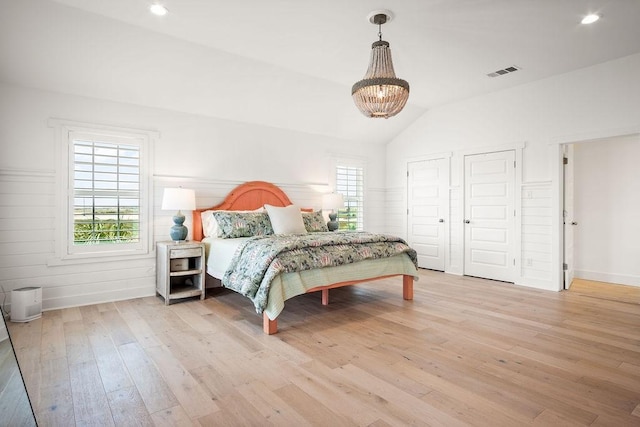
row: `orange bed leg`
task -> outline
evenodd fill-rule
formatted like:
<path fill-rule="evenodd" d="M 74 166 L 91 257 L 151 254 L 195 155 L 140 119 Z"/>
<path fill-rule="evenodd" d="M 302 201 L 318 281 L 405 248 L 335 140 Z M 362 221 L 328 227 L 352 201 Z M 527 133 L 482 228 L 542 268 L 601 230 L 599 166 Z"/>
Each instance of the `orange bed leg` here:
<path fill-rule="evenodd" d="M 263 312 L 263 332 L 266 334 L 271 335 L 277 333 L 277 319 L 272 320 L 268 318 L 268 317 L 265 312 L 264 314 Z"/>
<path fill-rule="evenodd" d="M 414 280 L 413 276 L 407 275 L 403 275 L 403 299 L 408 300 L 412 300 L 413 298 L 413 284 Z"/>
<path fill-rule="evenodd" d="M 326 306 L 327 305 L 329 304 L 329 289 L 322 289 L 321 294 L 322 292 L 322 305 Z"/>

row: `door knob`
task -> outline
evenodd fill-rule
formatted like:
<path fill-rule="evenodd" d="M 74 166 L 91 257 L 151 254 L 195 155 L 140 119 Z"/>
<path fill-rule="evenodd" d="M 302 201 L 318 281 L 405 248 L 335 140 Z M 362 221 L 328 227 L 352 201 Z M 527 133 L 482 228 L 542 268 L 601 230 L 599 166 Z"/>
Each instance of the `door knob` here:
<path fill-rule="evenodd" d="M 464 223 L 469 224 L 470 222 L 470 220 L 466 219 L 468 220 L 464 220 Z"/>
<path fill-rule="evenodd" d="M 575 221 L 573 221 L 569 224 L 576 226 L 574 225 L 578 225 L 579 224 Z"/>
<path fill-rule="evenodd" d="M 444 219 L 440 218 L 438 222 L 440 223 L 444 223 Z"/>

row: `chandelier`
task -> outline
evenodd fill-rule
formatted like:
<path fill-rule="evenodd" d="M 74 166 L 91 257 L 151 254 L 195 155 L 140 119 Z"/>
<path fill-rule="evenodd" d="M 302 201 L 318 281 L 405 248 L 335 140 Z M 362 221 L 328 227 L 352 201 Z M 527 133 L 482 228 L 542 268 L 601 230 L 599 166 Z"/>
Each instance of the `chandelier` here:
<path fill-rule="evenodd" d="M 375 118 L 387 118 L 397 115 L 404 107 L 409 97 L 409 85 L 407 81 L 397 78 L 394 71 L 389 43 L 382 40 L 381 25 L 391 20 L 392 16 L 390 11 L 376 11 L 369 14 L 369 21 L 379 27 L 378 35 L 380 39 L 372 44 L 372 50 L 368 69 L 363 79 L 355 83 L 352 88 L 352 96 L 357 107 L 365 116 Z"/>

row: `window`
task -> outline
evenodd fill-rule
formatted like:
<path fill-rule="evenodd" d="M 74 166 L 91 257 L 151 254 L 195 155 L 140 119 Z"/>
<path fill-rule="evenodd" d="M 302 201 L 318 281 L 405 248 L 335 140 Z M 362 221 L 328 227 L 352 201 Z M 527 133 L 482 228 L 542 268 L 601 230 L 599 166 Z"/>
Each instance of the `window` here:
<path fill-rule="evenodd" d="M 338 211 L 338 217 L 339 229 L 344 230 L 363 230 L 364 202 L 364 175 L 362 167 L 337 165 L 336 170 L 336 192 L 343 195 L 346 206 Z"/>
<path fill-rule="evenodd" d="M 59 210 L 62 219 L 61 238 L 57 250 L 60 259 L 88 258 L 109 255 L 149 254 L 149 203 L 150 189 L 148 181 L 150 133 L 116 128 L 100 127 L 92 128 L 88 125 L 56 123 L 59 130 L 60 170 L 59 179 L 61 196 Z"/>
<path fill-rule="evenodd" d="M 95 245 L 136 243 L 140 241 L 140 146 L 126 142 L 100 141 L 88 135 L 72 135 L 73 165 L 74 173 L 70 180 L 73 187 L 73 245 Z"/>

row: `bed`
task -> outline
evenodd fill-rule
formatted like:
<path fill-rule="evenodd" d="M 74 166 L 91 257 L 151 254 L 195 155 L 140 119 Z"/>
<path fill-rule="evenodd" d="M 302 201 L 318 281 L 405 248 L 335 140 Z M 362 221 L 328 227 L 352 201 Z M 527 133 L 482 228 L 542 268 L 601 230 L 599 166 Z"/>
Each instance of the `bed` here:
<path fill-rule="evenodd" d="M 322 225 L 317 225 L 319 212 L 294 206 L 286 194 L 276 185 L 262 181 L 251 181 L 238 186 L 218 205 L 193 211 L 192 239 L 206 243 L 206 274 L 220 280 L 223 285 L 251 298 L 258 312 L 263 315 L 263 332 L 270 335 L 277 333 L 277 317 L 283 311 L 285 300 L 304 293 L 321 292 L 322 305 L 329 304 L 329 289 L 397 276 L 402 278 L 403 299 L 413 300 L 413 282 L 418 276 L 415 259 L 415 252 L 401 239 L 389 236 L 349 232 L 332 232 L 321 230 Z M 316 259 L 322 264 L 326 259 L 326 265 L 294 271 L 285 258 L 281 260 L 276 249 L 264 249 L 261 242 L 267 242 L 270 248 L 287 245 L 299 245 L 299 249 L 290 252 L 335 250 L 336 246 L 344 249 L 340 256 L 317 254 L 307 256 Z M 255 272 L 245 272 L 257 267 L 254 262 L 256 254 L 265 256 L 265 267 L 270 262 L 266 275 L 270 279 L 254 280 L 254 285 L 227 285 L 239 276 L 246 278 L 255 276 Z M 289 222 L 281 223 L 280 214 L 287 218 L 301 216 L 307 231 L 311 227 L 316 233 L 288 233 Z M 369 245 L 367 249 L 347 250 L 347 244 L 341 239 L 356 239 L 360 245 Z M 261 222 L 265 216 L 271 219 L 273 229 L 279 232 L 270 234 L 261 231 L 265 225 Z M 243 223 L 242 233 L 234 234 L 240 228 L 234 228 L 238 218 L 256 220 L 248 225 Z M 332 265 L 333 258 L 347 257 L 350 261 L 343 265 Z M 266 289 L 260 281 L 270 283 Z M 269 250 L 275 250 L 272 254 L 263 254 Z M 369 258 L 373 250 L 377 257 Z M 303 246 L 317 247 L 303 250 Z M 253 261 L 246 263 L 247 257 Z M 264 213 L 268 207 L 268 216 Z"/>

